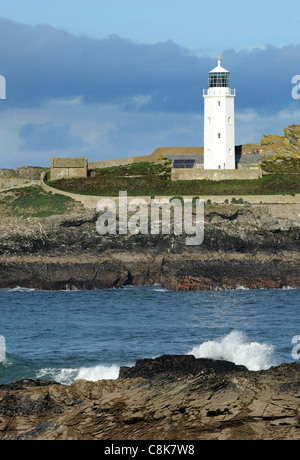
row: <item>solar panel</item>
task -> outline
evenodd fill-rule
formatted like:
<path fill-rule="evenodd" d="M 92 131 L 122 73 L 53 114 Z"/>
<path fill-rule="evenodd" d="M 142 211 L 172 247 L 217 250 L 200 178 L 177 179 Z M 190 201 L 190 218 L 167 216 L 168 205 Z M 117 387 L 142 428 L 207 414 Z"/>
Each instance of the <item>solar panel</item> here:
<path fill-rule="evenodd" d="M 195 160 L 185 160 L 185 164 L 186 166 L 184 167 L 189 168 L 193 168 L 195 163 Z"/>
<path fill-rule="evenodd" d="M 174 160 L 173 164 L 173 168 L 181 169 L 185 169 L 190 168 L 190 169 L 194 168 L 195 160 L 185 159 L 177 159 L 179 160 Z"/>

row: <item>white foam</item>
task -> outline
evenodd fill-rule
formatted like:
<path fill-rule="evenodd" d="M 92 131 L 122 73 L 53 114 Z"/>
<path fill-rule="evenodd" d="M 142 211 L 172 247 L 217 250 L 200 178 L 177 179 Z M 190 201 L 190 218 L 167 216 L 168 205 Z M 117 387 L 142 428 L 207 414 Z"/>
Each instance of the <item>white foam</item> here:
<path fill-rule="evenodd" d="M 253 371 L 264 370 L 268 369 L 275 364 L 273 357 L 274 349 L 272 345 L 265 343 L 252 342 L 248 341 L 246 336 L 241 331 L 234 331 L 229 334 L 220 340 L 208 341 L 203 343 L 199 346 L 194 347 L 188 354 L 193 355 L 197 358 L 206 358 L 224 360 L 232 362 L 238 365 L 243 365 Z"/>
<path fill-rule="evenodd" d="M 106 379 L 111 380 L 115 380 L 118 378 L 120 369 L 119 367 L 115 365 L 109 366 L 98 365 L 98 366 L 87 368 L 80 368 L 78 374 L 76 381 L 81 379 L 91 381 L 96 381 Z"/>
<path fill-rule="evenodd" d="M 2 336 L 0 336 L 0 362 L 5 362 L 6 360 L 6 342 L 4 337 Z"/>
<path fill-rule="evenodd" d="M 52 379 L 60 383 L 65 385 L 69 385 L 73 383 L 78 380 L 96 381 L 101 380 L 116 380 L 118 377 L 120 368 L 116 365 L 107 366 L 103 365 L 98 365 L 93 367 L 69 368 L 46 368 L 42 369 L 36 374 L 36 378 L 41 379 Z"/>
<path fill-rule="evenodd" d="M 32 292 L 36 290 L 37 289 L 31 288 L 26 288 L 18 286 L 15 288 L 9 289 L 9 291 L 18 292 Z"/>

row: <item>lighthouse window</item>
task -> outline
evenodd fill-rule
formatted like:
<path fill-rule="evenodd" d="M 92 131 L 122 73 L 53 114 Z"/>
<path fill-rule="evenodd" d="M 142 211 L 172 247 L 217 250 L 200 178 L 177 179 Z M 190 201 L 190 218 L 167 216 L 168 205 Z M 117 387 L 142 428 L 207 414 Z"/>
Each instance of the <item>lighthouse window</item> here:
<path fill-rule="evenodd" d="M 218 133 L 218 137 L 220 140 L 221 136 L 221 133 Z"/>
<path fill-rule="evenodd" d="M 232 124 L 232 118 L 230 117 L 228 117 L 228 124 Z"/>
<path fill-rule="evenodd" d="M 219 100 L 218 102 L 218 106 L 221 106 L 221 102 Z"/>
<path fill-rule="evenodd" d="M 229 72 L 213 72 L 209 74 L 209 87 L 229 87 L 230 85 L 230 76 Z"/>

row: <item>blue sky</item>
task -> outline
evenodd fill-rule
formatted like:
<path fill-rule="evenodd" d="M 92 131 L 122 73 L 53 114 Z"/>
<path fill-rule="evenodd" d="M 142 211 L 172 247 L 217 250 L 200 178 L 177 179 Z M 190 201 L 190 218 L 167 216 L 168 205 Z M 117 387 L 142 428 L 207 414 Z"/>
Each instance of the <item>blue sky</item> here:
<path fill-rule="evenodd" d="M 154 43 L 171 40 L 180 45 L 204 53 L 218 54 L 228 48 L 238 49 L 243 48 L 262 47 L 267 45 L 282 46 L 299 43 L 300 18 L 298 1 L 292 0 L 285 4 L 281 1 L 252 0 L 252 2 L 215 0 L 213 2 L 194 0 L 154 0 L 148 1 L 132 0 L 0 0 L 0 16 L 33 25 L 41 24 L 49 24 L 76 34 L 86 34 L 95 38 L 102 38 L 113 34 L 142 43 Z"/>
<path fill-rule="evenodd" d="M 203 106 L 202 89 L 207 87 L 207 74 L 216 64 L 217 56 L 225 56 L 223 65 L 231 71 L 232 87 L 237 89 L 236 108 L 236 143 L 259 142 L 265 132 L 281 134 L 283 128 L 293 123 L 300 123 L 300 102 L 291 98 L 291 78 L 300 73 L 300 21 L 298 1 L 291 1 L 286 5 L 277 1 L 227 1 L 201 2 L 194 0 L 153 0 L 149 2 L 133 0 L 9 0 L 0 0 L 0 74 L 5 76 L 7 84 L 7 100 L 0 100 L 0 167 L 14 167 L 26 164 L 48 166 L 50 156 L 77 156 L 87 154 L 90 160 L 148 154 L 158 146 L 203 145 Z"/>

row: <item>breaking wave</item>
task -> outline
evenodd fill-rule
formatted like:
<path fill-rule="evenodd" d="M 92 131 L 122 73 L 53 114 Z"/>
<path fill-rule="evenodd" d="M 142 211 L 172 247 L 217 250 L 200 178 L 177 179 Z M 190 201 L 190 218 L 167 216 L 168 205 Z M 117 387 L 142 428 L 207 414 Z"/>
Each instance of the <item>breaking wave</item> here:
<path fill-rule="evenodd" d="M 275 365 L 273 354 L 275 349 L 274 346 L 266 343 L 250 342 L 247 338 L 245 334 L 239 331 L 234 331 L 221 339 L 212 341 L 207 341 L 198 346 L 194 347 L 188 354 L 193 355 L 197 358 L 208 358 L 218 360 L 224 360 L 232 362 L 238 365 L 243 365 L 253 371 L 266 370 Z"/>
<path fill-rule="evenodd" d="M 36 378 L 41 379 L 45 379 L 54 380 L 62 384 L 68 385 L 78 380 L 85 380 L 94 382 L 100 380 L 116 380 L 118 377 L 120 368 L 116 365 L 107 366 L 103 365 L 98 365 L 93 367 L 83 367 L 75 369 L 65 368 L 60 369 L 58 368 L 46 368 L 42 369 L 36 374 Z"/>

